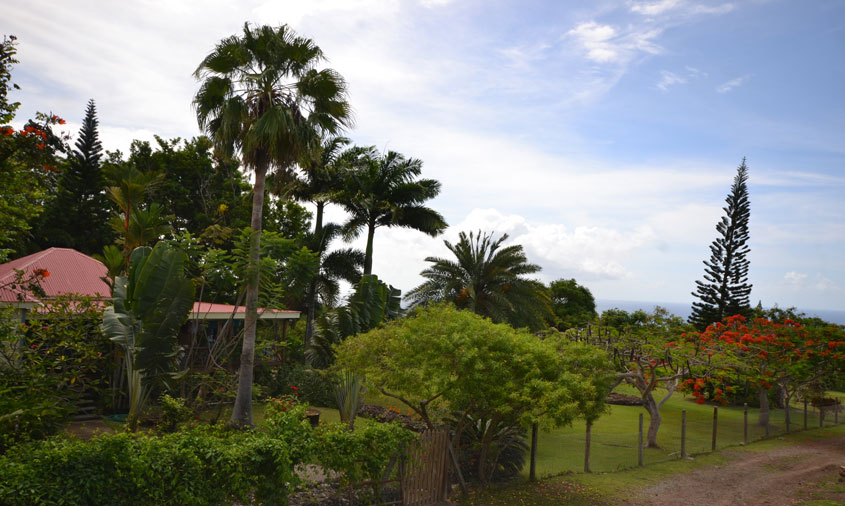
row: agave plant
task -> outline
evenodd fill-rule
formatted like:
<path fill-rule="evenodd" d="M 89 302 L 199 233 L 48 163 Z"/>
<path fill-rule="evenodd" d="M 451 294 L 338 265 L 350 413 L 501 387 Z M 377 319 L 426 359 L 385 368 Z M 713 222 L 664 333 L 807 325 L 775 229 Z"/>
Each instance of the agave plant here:
<path fill-rule="evenodd" d="M 113 305 L 105 309 L 102 329 L 106 336 L 123 349 L 129 398 L 129 411 L 128 422 L 131 429 L 136 430 L 138 418 L 149 396 L 153 382 L 161 382 L 167 385 L 167 381 L 177 377 L 175 356 L 180 349 L 177 343 L 177 335 L 193 304 L 194 285 L 184 274 L 185 256 L 183 252 L 165 243 L 158 243 L 154 248 L 144 247 L 135 249 L 130 256 L 129 276 L 116 276 L 113 288 Z"/>
<path fill-rule="evenodd" d="M 364 377 L 356 374 L 349 370 L 345 370 L 339 376 L 339 380 L 335 386 L 335 393 L 338 405 L 341 421 L 348 424 L 350 431 L 354 429 L 354 423 L 356 415 L 363 402 L 366 389 L 364 385 Z"/>

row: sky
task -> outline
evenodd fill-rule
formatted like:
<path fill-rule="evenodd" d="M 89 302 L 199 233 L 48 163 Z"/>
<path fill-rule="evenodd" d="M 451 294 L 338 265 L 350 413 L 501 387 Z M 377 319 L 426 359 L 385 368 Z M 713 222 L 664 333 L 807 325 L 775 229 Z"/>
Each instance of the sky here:
<path fill-rule="evenodd" d="M 199 87 L 191 73 L 219 39 L 242 32 L 243 23 L 288 25 L 323 48 L 327 63 L 347 80 L 356 125 L 346 133 L 356 144 L 393 150 L 424 161 L 423 176 L 441 181 L 442 193 L 429 204 L 445 216 L 450 228 L 437 239 L 406 229 L 378 229 L 375 240 L 374 273 L 405 292 L 420 283 L 427 256 L 449 256 L 443 240 L 455 241 L 460 231 L 509 233 L 509 243 L 523 244 L 529 261 L 542 266 L 541 281 L 573 277 L 600 299 L 688 303 L 702 271 L 738 164 L 747 156 L 751 209 L 749 255 L 752 305 L 845 310 L 845 57 L 845 2 L 837 0 L 790 1 L 786 0 L 508 1 L 484 0 L 304 0 L 244 1 L 179 0 L 35 2 L 3 2 L 2 33 L 18 36 L 20 63 L 13 71 L 21 122 L 38 111 L 51 111 L 67 119 L 67 132 L 76 135 L 89 97 L 96 100 L 103 147 L 126 152 L 132 139 L 189 138 L 200 134 L 190 102 Z M 344 212 L 330 208 L 328 218 L 342 221 Z"/>

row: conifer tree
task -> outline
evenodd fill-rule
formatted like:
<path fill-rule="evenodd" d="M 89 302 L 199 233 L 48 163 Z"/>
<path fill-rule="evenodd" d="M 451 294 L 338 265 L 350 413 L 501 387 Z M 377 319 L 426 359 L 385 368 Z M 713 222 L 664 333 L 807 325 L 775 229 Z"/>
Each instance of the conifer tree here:
<path fill-rule="evenodd" d="M 710 246 L 711 256 L 709 261 L 704 261 L 705 267 L 704 281 L 696 281 L 697 289 L 692 294 L 698 301 L 693 302 L 690 323 L 703 330 L 709 324 L 720 321 L 725 317 L 737 314 L 750 315 L 751 311 L 749 298 L 752 286 L 748 281 L 749 262 L 747 256 L 750 250 L 746 243 L 749 238 L 748 226 L 750 214 L 750 209 L 747 184 L 748 172 L 744 157 L 726 200 L 725 214 L 716 227 L 719 235 Z"/>
<path fill-rule="evenodd" d="M 101 164 L 103 149 L 98 137 L 98 123 L 94 99 L 88 101 L 86 114 L 66 170 L 59 180 L 56 198 L 51 202 L 43 235 L 49 243 L 41 246 L 63 246 L 72 247 L 88 254 L 99 253 L 105 245 L 112 242 L 113 235 L 107 224 L 109 215 L 109 204 L 105 191 L 106 183 Z"/>

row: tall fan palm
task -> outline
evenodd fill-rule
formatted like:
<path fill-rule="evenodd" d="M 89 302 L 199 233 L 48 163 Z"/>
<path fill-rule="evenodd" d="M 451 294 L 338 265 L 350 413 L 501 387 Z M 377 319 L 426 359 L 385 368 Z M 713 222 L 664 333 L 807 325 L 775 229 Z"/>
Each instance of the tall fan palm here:
<path fill-rule="evenodd" d="M 446 246 L 456 256 L 455 260 L 433 257 L 426 258 L 432 265 L 420 274 L 427 280 L 406 295 L 412 306 L 437 301 L 451 301 L 459 307 L 490 318 L 495 322 L 506 322 L 516 327 L 529 327 L 536 330 L 544 326 L 544 318 L 553 314 L 549 295 L 543 283 L 524 277 L 542 270 L 538 265 L 528 263 L 521 245 L 501 246 L 509 235 L 505 234 L 495 241 L 491 234 L 466 234 L 461 231 L 457 245 L 444 240 Z"/>
<path fill-rule="evenodd" d="M 334 70 L 316 68 L 324 59 L 322 51 L 312 40 L 298 36 L 286 25 L 276 28 L 268 26 L 251 27 L 246 23 L 242 36 L 234 35 L 222 40 L 201 63 L 193 75 L 203 82 L 193 101 L 200 126 L 227 156 L 239 153 L 243 165 L 254 172 L 253 204 L 251 222 L 253 233 L 249 248 L 249 264 L 246 285 L 246 311 L 238 390 L 230 424 L 238 426 L 252 425 L 251 401 L 259 277 L 259 249 L 266 175 L 268 170 L 287 171 L 324 132 L 335 133 L 351 122 L 351 112 L 346 97 L 346 83 Z"/>
<path fill-rule="evenodd" d="M 440 191 L 440 183 L 432 179 L 415 179 L 421 174 L 422 160 L 407 158 L 397 152 L 389 151 L 382 156 L 374 147 L 356 148 L 350 156 L 351 169 L 348 174 L 347 187 L 339 197 L 340 202 L 350 215 L 343 228 L 346 238 L 356 238 L 362 230 L 367 229 L 367 244 L 365 252 L 364 274 L 372 274 L 373 242 L 375 229 L 379 227 L 408 227 L 435 237 L 447 227 L 443 216 L 422 204 L 438 195 Z"/>

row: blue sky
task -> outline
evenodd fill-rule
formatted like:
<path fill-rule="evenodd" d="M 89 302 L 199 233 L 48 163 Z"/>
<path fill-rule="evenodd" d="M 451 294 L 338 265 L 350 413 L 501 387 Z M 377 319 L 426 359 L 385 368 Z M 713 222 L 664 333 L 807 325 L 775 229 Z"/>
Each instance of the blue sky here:
<path fill-rule="evenodd" d="M 105 147 L 125 150 L 132 138 L 191 136 L 199 133 L 189 104 L 197 86 L 190 73 L 218 39 L 239 31 L 244 21 L 272 24 L 288 23 L 321 46 L 333 67 L 349 81 L 357 127 L 348 133 L 355 143 L 393 149 L 425 161 L 424 175 L 441 180 L 444 192 L 432 203 L 452 225 L 444 237 L 433 239 L 407 230 L 378 230 L 373 268 L 381 277 L 407 291 L 417 283 L 427 255 L 445 255 L 442 239 L 454 239 L 459 231 L 481 229 L 510 234 L 543 269 L 543 281 L 572 276 L 603 299 L 687 302 L 702 269 L 736 167 L 745 155 L 750 169 L 752 301 L 803 308 L 845 309 L 845 82 L 845 3 L 838 1 L 722 1 L 668 0 L 588 2 L 563 1 L 349 0 L 218 2 L 149 0 L 130 4 L 93 2 L 12 4 L 5 8 L 3 31 L 20 37 L 20 64 L 15 70 L 23 119 L 38 110 L 51 110 L 67 118 L 70 132 L 76 133 L 88 97 L 96 99 Z"/>

